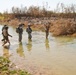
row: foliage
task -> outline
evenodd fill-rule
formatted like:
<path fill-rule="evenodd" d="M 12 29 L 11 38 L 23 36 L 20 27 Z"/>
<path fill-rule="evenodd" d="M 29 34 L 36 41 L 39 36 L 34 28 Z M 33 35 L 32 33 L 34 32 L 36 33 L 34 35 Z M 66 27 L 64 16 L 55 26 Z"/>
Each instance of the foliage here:
<path fill-rule="evenodd" d="M 10 61 L 6 58 L 0 57 L 0 75 L 32 75 L 27 72 L 22 70 L 10 70 L 10 65 L 9 67 Z"/>
<path fill-rule="evenodd" d="M 69 18 L 67 17 L 71 18 L 75 18 L 76 12 L 76 5 L 74 4 L 72 4 L 68 5 L 68 6 L 62 3 L 58 3 L 55 9 L 53 10 L 48 10 L 49 7 L 47 1 L 46 4 L 47 2 L 46 6 L 41 7 L 37 6 L 30 6 L 27 10 L 27 8 L 25 5 L 24 8 L 21 4 L 21 7 L 12 7 L 11 10 L 10 14 L 12 14 L 10 16 L 15 17 L 19 16 L 24 17 L 24 16 L 35 17 L 46 17 L 44 16 L 48 17 L 52 17 L 50 16 L 55 17 L 53 16 L 58 17 L 64 17 Z M 9 16 L 8 10 L 7 12 L 6 10 L 3 14 L 3 15 L 8 15 Z M 4 16 L 6 17 L 8 16 Z M 12 15 L 13 15 L 14 16 L 12 16 Z"/>

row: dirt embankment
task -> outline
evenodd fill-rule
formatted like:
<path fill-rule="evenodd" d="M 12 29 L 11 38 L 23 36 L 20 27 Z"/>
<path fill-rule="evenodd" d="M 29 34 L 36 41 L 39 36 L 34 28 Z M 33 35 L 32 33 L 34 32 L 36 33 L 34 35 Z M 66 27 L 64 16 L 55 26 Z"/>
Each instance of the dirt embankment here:
<path fill-rule="evenodd" d="M 76 21 L 73 20 L 73 19 L 54 19 L 54 18 L 49 18 L 49 19 L 42 19 L 41 18 L 39 19 L 39 18 L 33 18 L 33 19 L 29 19 L 27 20 L 25 19 L 25 20 L 23 20 L 21 19 L 19 20 L 19 19 L 13 19 L 8 21 L 4 21 L 0 23 L 1 24 L 4 25 L 4 24 L 11 25 L 11 26 L 18 26 L 19 23 L 24 23 L 26 28 L 29 22 L 31 22 L 31 26 L 33 30 L 41 30 L 44 31 L 44 25 L 45 25 L 45 23 L 48 24 L 49 21 L 51 24 L 50 24 L 50 31 L 54 36 L 62 36 L 62 35 L 66 35 L 69 36 L 69 35 L 76 36 Z M 46 22 L 47 22 L 47 23 Z"/>

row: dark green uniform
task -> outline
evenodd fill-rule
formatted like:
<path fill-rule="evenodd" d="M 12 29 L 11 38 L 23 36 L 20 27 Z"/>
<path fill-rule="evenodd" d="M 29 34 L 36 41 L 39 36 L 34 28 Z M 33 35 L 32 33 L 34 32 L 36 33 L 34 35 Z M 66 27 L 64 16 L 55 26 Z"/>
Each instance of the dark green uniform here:
<path fill-rule="evenodd" d="M 29 25 L 26 29 L 26 31 L 28 34 L 28 39 L 31 39 L 32 37 L 31 32 L 32 34 L 32 30 Z"/>

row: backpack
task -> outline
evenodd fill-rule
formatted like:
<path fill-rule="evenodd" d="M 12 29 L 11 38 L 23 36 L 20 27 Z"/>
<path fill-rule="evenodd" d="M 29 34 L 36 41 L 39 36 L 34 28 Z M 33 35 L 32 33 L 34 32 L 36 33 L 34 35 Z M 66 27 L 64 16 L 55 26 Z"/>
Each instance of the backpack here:
<path fill-rule="evenodd" d="M 32 31 L 32 29 L 31 28 L 27 28 L 26 31 L 26 32 L 31 33 Z"/>
<path fill-rule="evenodd" d="M 23 29 L 19 27 L 17 27 L 16 30 L 17 33 L 23 33 Z"/>
<path fill-rule="evenodd" d="M 16 31 L 18 34 L 19 32 L 19 28 L 17 26 Z"/>
<path fill-rule="evenodd" d="M 6 29 L 2 29 L 4 30 L 2 32 L 3 36 L 8 36 L 8 33 Z"/>

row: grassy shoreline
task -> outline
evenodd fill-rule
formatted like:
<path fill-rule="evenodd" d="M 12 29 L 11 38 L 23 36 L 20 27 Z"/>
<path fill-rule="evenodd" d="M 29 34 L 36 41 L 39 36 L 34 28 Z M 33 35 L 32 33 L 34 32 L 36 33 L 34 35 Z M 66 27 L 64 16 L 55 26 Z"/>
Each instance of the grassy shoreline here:
<path fill-rule="evenodd" d="M 12 67 L 12 64 L 11 64 L 12 62 L 10 62 L 10 60 L 8 58 L 5 58 L 0 56 L 0 75 L 31 75 L 29 72 L 23 70 L 17 69 L 15 67 L 17 66 Z M 14 70 L 13 68 L 15 68 Z M 11 65 L 10 64 L 11 64 Z"/>
<path fill-rule="evenodd" d="M 69 19 L 62 18 L 56 19 L 52 19 L 50 18 L 49 20 L 51 24 L 50 25 L 50 30 L 49 30 L 53 35 L 54 36 L 65 36 L 63 35 L 67 36 L 71 36 L 76 37 L 76 21 L 72 20 L 74 19 L 67 18 Z M 10 21 L 6 21 L 0 22 L 1 25 L 6 25 L 4 24 L 9 25 L 15 27 L 19 26 L 18 25 L 18 24 L 23 23 L 26 25 L 24 27 L 26 28 L 29 22 L 29 19 L 28 21 L 24 20 L 21 19 L 21 20 L 14 18 L 16 19 L 11 19 Z M 32 22 L 32 20 L 36 21 L 36 22 L 31 23 L 31 28 L 34 30 L 46 31 L 44 29 L 44 25 L 47 21 L 48 23 L 48 20 L 44 20 L 44 21 L 39 19 L 38 17 L 38 20 L 37 20 L 34 18 L 35 19 L 31 19 Z M 40 22 L 43 21 L 43 23 L 41 24 L 35 24 L 37 21 Z M 45 21 L 46 21 L 46 22 L 45 23 Z"/>

